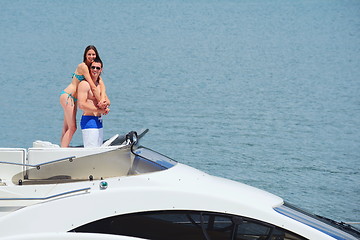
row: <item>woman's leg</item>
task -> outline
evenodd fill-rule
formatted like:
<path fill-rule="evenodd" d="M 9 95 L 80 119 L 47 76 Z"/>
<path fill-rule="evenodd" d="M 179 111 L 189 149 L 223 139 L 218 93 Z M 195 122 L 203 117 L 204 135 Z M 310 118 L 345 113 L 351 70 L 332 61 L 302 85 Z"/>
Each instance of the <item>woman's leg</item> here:
<path fill-rule="evenodd" d="M 66 118 L 65 113 L 65 109 L 64 111 L 63 122 L 63 126 L 61 136 L 61 142 L 62 140 L 64 135 L 68 129 L 68 126 L 65 119 Z"/>
<path fill-rule="evenodd" d="M 62 133 L 61 143 L 61 147 L 68 147 L 70 144 L 72 138 L 77 129 L 76 124 L 76 112 L 77 110 L 76 105 L 71 97 L 69 98 L 66 94 L 62 94 L 60 97 L 60 102 L 64 110 L 64 121 Z"/>

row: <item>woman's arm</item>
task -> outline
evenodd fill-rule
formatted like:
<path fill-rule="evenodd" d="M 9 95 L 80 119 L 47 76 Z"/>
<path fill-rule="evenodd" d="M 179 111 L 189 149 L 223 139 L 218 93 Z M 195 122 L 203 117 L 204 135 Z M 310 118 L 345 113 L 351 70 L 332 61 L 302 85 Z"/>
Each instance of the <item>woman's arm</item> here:
<path fill-rule="evenodd" d="M 96 86 L 90 75 L 89 69 L 85 63 L 82 63 L 78 65 L 77 72 L 85 77 L 86 81 L 90 84 L 90 88 L 94 95 L 97 101 L 100 102 L 101 100 L 101 95 L 100 91 Z"/>
<path fill-rule="evenodd" d="M 100 107 L 105 107 L 110 106 L 110 101 L 106 93 L 106 87 L 104 82 L 102 78 L 100 76 L 99 83 L 101 90 L 101 100 L 100 104 L 103 105 Z"/>
<path fill-rule="evenodd" d="M 78 104 L 79 108 L 83 110 L 85 114 L 86 113 L 94 113 L 107 114 L 109 111 L 109 109 L 100 109 L 95 106 L 95 105 L 88 101 L 87 100 L 89 99 L 89 95 L 90 89 L 91 91 L 90 85 L 88 82 L 82 81 L 84 82 L 80 82 L 78 86 L 78 96 L 77 94 L 78 100 Z"/>
<path fill-rule="evenodd" d="M 100 89 L 101 93 L 101 100 L 104 101 L 105 101 L 107 96 L 106 93 L 106 87 L 103 80 L 101 76 L 99 78 L 99 83 L 101 90 Z"/>

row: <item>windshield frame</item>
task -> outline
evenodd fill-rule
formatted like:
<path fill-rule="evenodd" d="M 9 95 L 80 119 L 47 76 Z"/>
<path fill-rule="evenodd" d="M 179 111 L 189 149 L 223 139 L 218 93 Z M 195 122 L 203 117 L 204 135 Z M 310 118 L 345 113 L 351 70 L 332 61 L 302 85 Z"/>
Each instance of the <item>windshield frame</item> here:
<path fill-rule="evenodd" d="M 161 171 L 169 169 L 175 166 L 178 162 L 164 155 L 149 148 L 143 146 L 139 146 L 134 149 L 132 147 L 131 151 L 134 156 L 134 162 L 133 162 L 131 170 L 132 174 L 146 173 L 153 172 Z"/>
<path fill-rule="evenodd" d="M 349 240 L 353 239 L 356 240 L 360 235 L 360 231 L 348 224 L 336 222 L 336 221 L 319 216 L 310 213 L 306 211 L 292 205 L 286 202 L 284 204 L 278 207 L 272 208 L 277 212 L 283 215 L 302 223 L 326 234 L 336 239 L 341 240 Z"/>

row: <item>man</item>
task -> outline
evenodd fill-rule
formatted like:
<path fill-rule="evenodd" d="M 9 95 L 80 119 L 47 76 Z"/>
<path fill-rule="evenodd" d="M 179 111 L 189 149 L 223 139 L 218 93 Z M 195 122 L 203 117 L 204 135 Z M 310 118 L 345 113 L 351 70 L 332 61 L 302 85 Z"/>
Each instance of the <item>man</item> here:
<path fill-rule="evenodd" d="M 102 120 L 101 116 L 109 113 L 110 109 L 108 108 L 109 104 L 108 98 L 106 99 L 108 103 L 102 108 L 97 107 L 99 105 L 96 99 L 91 90 L 90 85 L 87 81 L 81 81 L 78 86 L 77 95 L 78 93 L 78 104 L 79 108 L 83 110 L 83 114 L 80 123 L 82 131 L 84 147 L 98 147 L 102 145 L 103 141 L 103 127 Z M 97 88 L 101 91 L 99 83 L 103 65 L 101 59 L 95 59 L 92 63 L 90 67 L 90 74 Z"/>

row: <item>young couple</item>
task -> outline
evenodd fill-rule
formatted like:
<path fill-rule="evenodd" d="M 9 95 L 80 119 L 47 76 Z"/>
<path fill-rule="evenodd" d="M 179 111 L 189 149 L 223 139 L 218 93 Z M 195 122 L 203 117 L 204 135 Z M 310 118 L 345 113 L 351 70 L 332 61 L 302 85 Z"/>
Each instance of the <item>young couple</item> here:
<path fill-rule="evenodd" d="M 61 139 L 61 147 L 69 147 L 72 138 L 77 128 L 76 125 L 76 120 L 77 104 L 83 111 L 83 113 L 80 126 L 82 130 L 84 147 L 96 147 L 101 146 L 103 139 L 103 132 L 101 116 L 106 114 L 109 112 L 110 100 L 107 98 L 105 85 L 100 75 L 102 71 L 103 65 L 97 50 L 94 46 L 90 45 L 85 49 L 83 62 L 79 64 L 72 77 L 72 81 L 61 93 L 60 98 L 60 102 L 64 110 L 64 121 Z"/>

